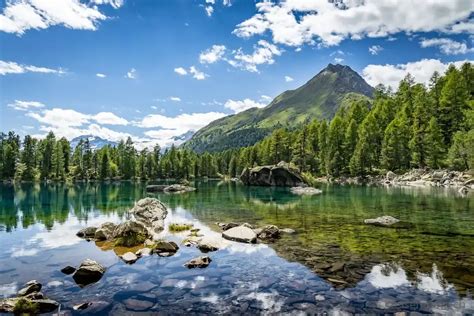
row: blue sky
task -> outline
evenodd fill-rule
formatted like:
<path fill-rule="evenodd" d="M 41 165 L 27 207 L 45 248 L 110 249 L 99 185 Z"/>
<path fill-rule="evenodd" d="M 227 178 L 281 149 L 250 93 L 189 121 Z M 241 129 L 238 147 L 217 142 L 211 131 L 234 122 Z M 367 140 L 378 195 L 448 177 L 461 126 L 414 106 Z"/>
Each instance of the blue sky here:
<path fill-rule="evenodd" d="M 395 87 L 398 81 L 409 72 L 420 82 L 426 82 L 433 70 L 444 71 L 449 63 L 473 60 L 474 4 L 471 0 L 404 1 L 372 0 L 341 0 L 335 5 L 324 0 L 253 1 L 247 0 L 0 0 L 0 99 L 1 131 L 13 130 L 21 134 L 44 135 L 50 130 L 69 139 L 82 134 L 92 134 L 115 140 L 131 135 L 140 147 L 156 144 L 166 146 L 174 142 L 174 137 L 199 128 L 220 117 L 238 112 L 253 106 L 263 107 L 281 92 L 298 87 L 317 73 L 329 63 L 345 63 L 360 73 L 371 84 L 383 83 Z"/>

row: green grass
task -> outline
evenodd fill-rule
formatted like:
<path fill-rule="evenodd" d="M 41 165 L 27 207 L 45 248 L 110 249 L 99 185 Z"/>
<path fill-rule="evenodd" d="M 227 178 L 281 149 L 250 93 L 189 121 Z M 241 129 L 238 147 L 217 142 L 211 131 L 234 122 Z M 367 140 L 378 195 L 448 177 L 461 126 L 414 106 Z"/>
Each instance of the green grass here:
<path fill-rule="evenodd" d="M 169 225 L 169 231 L 172 232 L 178 232 L 185 231 L 189 230 L 193 228 L 193 225 L 191 224 L 185 224 L 173 223 Z"/>

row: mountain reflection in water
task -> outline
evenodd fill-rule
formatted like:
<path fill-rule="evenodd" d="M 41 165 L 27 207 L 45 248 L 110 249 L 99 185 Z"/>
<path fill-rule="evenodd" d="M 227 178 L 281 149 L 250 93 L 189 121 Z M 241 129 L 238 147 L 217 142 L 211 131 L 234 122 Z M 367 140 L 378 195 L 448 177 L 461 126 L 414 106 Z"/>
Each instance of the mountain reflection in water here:
<path fill-rule="evenodd" d="M 473 215 L 468 213 L 470 200 L 448 195 L 416 195 L 415 191 L 336 187 L 323 188 L 324 195 L 307 198 L 294 196 L 283 189 L 247 188 L 233 184 L 216 186 L 210 183 L 197 183 L 198 192 L 181 195 L 157 195 L 171 210 L 165 222 L 191 222 L 207 237 L 219 243 L 221 250 L 209 254 L 213 260 L 208 268 L 188 270 L 182 266 L 185 262 L 201 254 L 199 250 L 182 246 L 175 256 L 166 258 L 156 256 L 144 257 L 132 265 L 125 265 L 112 250 L 103 250 L 93 243 L 76 238 L 75 233 L 84 226 L 97 225 L 106 221 L 119 222 L 126 218 L 126 211 L 137 200 L 145 196 L 143 184 L 92 184 L 67 187 L 58 185 L 42 186 L 2 187 L 0 205 L 0 225 L 6 227 L 0 233 L 0 296 L 12 296 L 27 280 L 36 279 L 43 283 L 45 295 L 62 302 L 62 310 L 71 310 L 73 305 L 86 301 L 95 302 L 83 313 L 118 314 L 137 311 L 180 313 L 187 310 L 199 313 L 223 313 L 330 312 L 391 313 L 401 311 L 416 311 L 422 313 L 468 313 L 474 311 L 474 302 L 465 292 L 472 288 L 472 261 L 458 259 L 472 255 L 473 243 L 471 234 Z M 215 221 L 237 221 L 260 225 L 271 224 L 295 229 L 298 234 L 285 236 L 274 244 L 251 245 L 231 242 L 222 239 Z M 70 277 L 62 274 L 59 270 L 67 265 L 77 266 L 84 258 L 92 258 L 109 268 L 99 283 L 80 289 Z M 410 222 L 415 226 L 402 230 L 368 227 L 359 223 L 361 219 L 380 214 L 380 210 Z M 420 232 L 443 233 L 443 229 L 453 231 L 462 235 L 442 238 Z M 173 234 L 166 230 L 161 234 L 164 238 L 180 242 L 186 233 Z M 435 256 L 442 251 L 454 258 L 446 261 Z M 331 272 L 336 262 L 341 269 Z"/>

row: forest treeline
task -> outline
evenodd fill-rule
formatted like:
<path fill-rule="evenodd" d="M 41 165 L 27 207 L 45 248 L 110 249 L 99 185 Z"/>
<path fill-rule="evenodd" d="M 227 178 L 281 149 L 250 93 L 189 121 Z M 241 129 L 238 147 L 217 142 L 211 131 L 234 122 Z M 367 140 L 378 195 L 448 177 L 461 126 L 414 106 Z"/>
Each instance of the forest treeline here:
<path fill-rule="evenodd" d="M 415 83 L 413 77 L 408 75 L 400 83 L 396 92 L 382 86 L 377 87 L 372 101 L 356 101 L 346 107 L 340 108 L 332 120 L 315 120 L 293 130 L 277 129 L 269 136 L 252 146 L 215 153 L 204 153 L 200 154 L 173 146 L 163 151 L 157 145 L 151 150 L 145 149 L 138 151 L 130 138 L 114 147 L 109 145 L 93 151 L 87 139 L 81 141 L 74 149 L 66 138 L 58 138 L 51 132 L 41 141 L 28 135 L 22 140 L 13 132 L 0 135 L 0 178 L 29 181 L 50 179 L 55 180 L 134 179 L 180 178 L 230 176 L 238 176 L 245 167 L 277 163 L 282 160 L 292 163 L 303 172 L 314 176 L 327 175 L 335 177 L 343 175 L 360 176 L 388 171 L 402 172 L 412 168 L 448 168 L 456 170 L 474 170 L 474 65 L 466 63 L 459 69 L 451 65 L 444 75 L 434 72 L 428 86 Z"/>

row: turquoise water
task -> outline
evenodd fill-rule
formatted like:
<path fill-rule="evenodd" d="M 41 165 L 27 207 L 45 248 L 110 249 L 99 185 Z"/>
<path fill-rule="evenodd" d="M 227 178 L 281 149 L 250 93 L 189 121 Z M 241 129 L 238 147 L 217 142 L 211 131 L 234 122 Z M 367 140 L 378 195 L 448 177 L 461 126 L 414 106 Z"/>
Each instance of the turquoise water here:
<path fill-rule="evenodd" d="M 130 312 L 207 313 L 295 313 L 301 311 L 311 313 L 324 312 L 393 313 L 399 311 L 437 312 L 448 314 L 474 311 L 474 303 L 470 295 L 474 286 L 474 196 L 462 197 L 454 190 L 431 188 L 395 188 L 348 186 L 321 186 L 323 195 L 307 197 L 294 195 L 284 188 L 245 187 L 238 184 L 210 181 L 196 183 L 197 191 L 180 195 L 153 194 L 170 208 L 167 222 L 191 222 L 207 236 L 220 236 L 220 231 L 215 223 L 228 221 L 247 222 L 255 226 L 271 224 L 296 230 L 296 234 L 286 235 L 274 243 L 253 245 L 229 243 L 219 251 L 208 254 L 213 260 L 208 268 L 189 270 L 182 266 L 186 261 L 202 254 L 198 249 L 181 247 L 175 256 L 163 258 L 156 255 L 143 258 L 132 265 L 126 265 L 116 256 L 124 251 L 80 239 L 74 234 L 84 226 L 98 225 L 106 221 L 119 222 L 127 218 L 127 211 L 138 200 L 146 196 L 145 183 L 134 183 L 55 185 L 0 185 L 0 297 L 13 296 L 22 285 L 33 278 L 44 284 L 43 293 L 61 303 L 61 309 L 76 313 L 71 306 L 89 300 L 94 304 L 81 313 L 94 314 L 125 314 Z M 94 259 L 108 268 L 100 282 L 80 289 L 71 278 L 59 272 L 66 265 L 76 266 L 86 258 Z M 392 214 L 404 223 L 395 229 L 363 225 L 363 219 Z M 164 231 L 163 237 L 179 243 L 185 236 Z"/>

